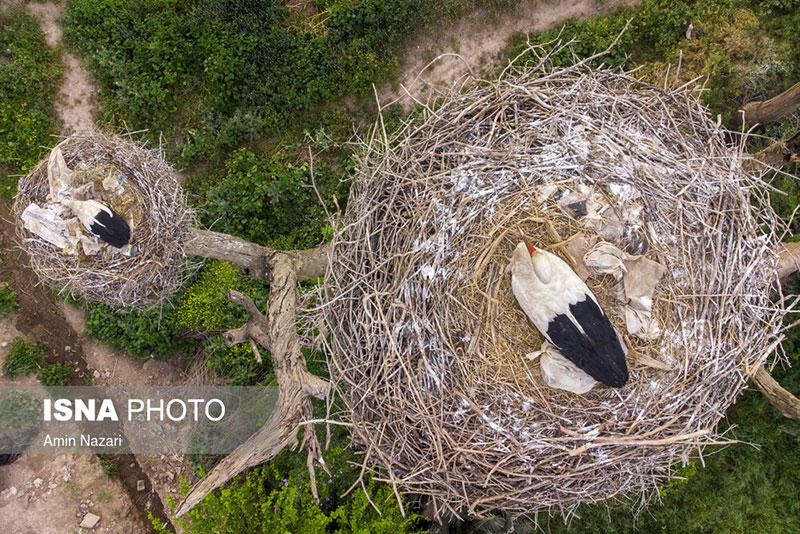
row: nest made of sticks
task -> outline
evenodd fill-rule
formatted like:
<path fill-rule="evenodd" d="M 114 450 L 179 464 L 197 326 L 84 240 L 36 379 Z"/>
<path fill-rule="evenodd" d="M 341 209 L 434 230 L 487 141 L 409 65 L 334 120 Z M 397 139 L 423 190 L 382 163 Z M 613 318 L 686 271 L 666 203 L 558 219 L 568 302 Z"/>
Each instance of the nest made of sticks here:
<path fill-rule="evenodd" d="M 190 274 L 184 252 L 184 244 L 195 217 L 177 180 L 175 171 L 158 150 L 150 150 L 120 136 L 94 131 L 69 137 L 57 145 L 70 169 L 81 169 L 80 175 L 85 182 L 99 180 L 112 170 L 121 173 L 127 181 L 122 195 L 104 195 L 100 200 L 122 215 L 131 225 L 131 244 L 135 253 L 127 256 L 108 246 L 96 255 L 88 256 L 80 252 L 68 254 L 24 228 L 20 215 L 30 203 L 46 205 L 49 188 L 47 172 L 48 160 L 40 161 L 19 183 L 14 208 L 17 224 L 17 234 L 23 247 L 30 255 L 32 267 L 42 280 L 58 291 L 119 307 L 145 308 L 159 303 L 179 288 Z"/>
<path fill-rule="evenodd" d="M 365 450 L 365 465 L 402 490 L 430 496 L 437 514 L 482 513 L 496 509 L 526 514 L 556 507 L 567 516 L 579 505 L 634 492 L 646 504 L 676 469 L 709 444 L 725 441 L 716 426 L 749 378 L 774 350 L 780 335 L 784 306 L 770 302 L 767 287 L 774 276 L 775 249 L 780 225 L 768 201 L 766 183 L 743 169 L 743 149 L 726 144 L 727 131 L 711 120 L 693 89 L 655 87 L 626 73 L 590 69 L 583 64 L 557 71 L 544 58 L 534 67 L 511 67 L 499 80 L 448 94 L 389 138 L 379 125 L 362 146 L 360 169 L 354 179 L 346 217 L 336 235 L 324 289 L 328 301 L 317 309 L 329 333 L 328 348 L 334 381 L 352 419 L 355 439 Z M 507 266 L 519 237 L 513 223 L 519 222 L 533 241 L 572 262 L 564 248 L 577 234 L 610 241 L 621 249 L 642 254 L 667 268 L 655 292 L 653 312 L 662 334 L 651 342 L 626 334 L 630 380 L 621 390 L 600 386 L 581 396 L 545 386 L 537 362 L 526 358 L 543 341 L 512 296 Z M 566 210 L 557 200 L 576 190 L 603 197 L 624 224 L 617 235 L 601 235 L 595 220 Z M 619 331 L 626 332 L 611 276 L 594 274 L 586 281 Z"/>

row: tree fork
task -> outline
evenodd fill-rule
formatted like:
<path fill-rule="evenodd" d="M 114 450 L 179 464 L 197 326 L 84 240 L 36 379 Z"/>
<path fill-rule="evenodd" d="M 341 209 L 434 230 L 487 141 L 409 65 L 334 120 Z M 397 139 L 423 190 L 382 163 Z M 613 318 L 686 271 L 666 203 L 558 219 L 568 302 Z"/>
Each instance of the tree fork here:
<path fill-rule="evenodd" d="M 267 312 L 263 315 L 248 296 L 231 290 L 227 297 L 245 308 L 251 318 L 244 326 L 225 333 L 224 338 L 228 346 L 247 341 L 254 345 L 258 344 L 271 351 L 273 367 L 278 385 L 278 401 L 276 409 L 264 426 L 217 465 L 193 488 L 180 504 L 174 516 L 179 517 L 199 503 L 206 495 L 246 469 L 271 460 L 286 446 L 297 447 L 300 422 L 312 418 L 311 397 L 324 399 L 330 387 L 329 382 L 310 373 L 300 349 L 300 339 L 296 330 L 297 281 L 301 278 L 313 278 L 324 274 L 329 247 L 325 245 L 315 249 L 287 252 L 277 251 L 220 233 L 191 229 L 192 238 L 187 246 L 187 253 L 235 262 L 249 269 L 250 275 L 260 279 L 268 278 L 270 293 Z M 320 457 L 321 451 L 313 425 L 306 425 L 302 446 L 308 451 L 308 466 L 312 482 L 312 491 L 316 492 L 313 461 Z"/>

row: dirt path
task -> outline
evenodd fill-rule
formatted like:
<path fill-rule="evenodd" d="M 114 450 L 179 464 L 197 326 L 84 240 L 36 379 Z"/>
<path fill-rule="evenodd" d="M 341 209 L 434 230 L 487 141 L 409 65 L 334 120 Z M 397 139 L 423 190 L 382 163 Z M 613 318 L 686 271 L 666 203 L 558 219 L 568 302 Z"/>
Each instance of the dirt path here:
<path fill-rule="evenodd" d="M 486 12 L 479 10 L 460 21 L 431 35 L 422 36 L 408 46 L 403 62 L 404 66 L 398 78 L 400 88 L 386 88 L 380 96 L 382 107 L 396 100 L 408 111 L 415 103 L 406 93 L 403 87 L 416 99 L 423 102 L 431 95 L 431 86 L 443 91 L 472 70 L 474 77 L 490 76 L 502 63 L 505 58 L 505 51 L 509 38 L 516 33 L 528 34 L 557 26 L 572 18 L 581 18 L 601 15 L 623 6 L 632 6 L 638 4 L 640 0 L 587 0 L 561 1 L 527 0 L 510 12 L 500 16 L 500 20 L 491 21 Z M 425 68 L 432 60 L 433 64 Z"/>
<path fill-rule="evenodd" d="M 56 114 L 62 122 L 62 134 L 66 135 L 93 128 L 92 112 L 95 107 L 97 90 L 88 71 L 81 66 L 77 58 L 66 51 L 62 51 L 62 61 L 65 67 L 63 81 L 58 93 L 55 103 Z M 61 43 L 62 33 L 58 21 L 64 8 L 62 3 L 48 2 L 41 3 L 34 2 L 27 4 L 27 11 L 37 19 L 48 44 L 55 49 Z"/>

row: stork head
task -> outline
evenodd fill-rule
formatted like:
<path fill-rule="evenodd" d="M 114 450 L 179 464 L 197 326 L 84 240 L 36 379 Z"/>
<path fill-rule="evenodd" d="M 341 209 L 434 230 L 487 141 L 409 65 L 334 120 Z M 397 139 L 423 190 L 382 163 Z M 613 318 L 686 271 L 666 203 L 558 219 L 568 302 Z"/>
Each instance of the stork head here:
<path fill-rule="evenodd" d="M 525 236 L 524 232 L 520 229 L 519 223 L 515 223 L 515 224 L 521 235 L 531 257 L 537 252 L 537 250 L 532 244 L 529 239 Z"/>
<path fill-rule="evenodd" d="M 527 237 L 523 233 L 517 222 L 516 224 L 517 228 L 522 236 L 524 243 L 519 243 L 512 257 L 512 270 L 514 262 L 523 262 L 529 266 L 524 269 L 536 277 L 541 284 L 549 284 L 552 278 L 553 273 L 548 254 L 535 248 Z M 527 248 L 527 253 L 524 249 Z"/>

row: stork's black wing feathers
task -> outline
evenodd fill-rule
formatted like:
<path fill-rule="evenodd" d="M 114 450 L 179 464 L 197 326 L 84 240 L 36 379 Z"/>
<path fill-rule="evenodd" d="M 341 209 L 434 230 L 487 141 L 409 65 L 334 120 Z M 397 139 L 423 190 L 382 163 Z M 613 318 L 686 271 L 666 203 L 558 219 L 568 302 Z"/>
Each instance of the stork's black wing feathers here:
<path fill-rule="evenodd" d="M 581 332 L 566 314 L 559 314 L 549 322 L 547 334 L 563 355 L 596 380 L 613 387 L 622 387 L 628 379 L 628 374 L 623 350 L 616 332 L 608 319 L 592 298 L 587 297 L 584 301 L 569 305 L 570 311 L 585 333 Z"/>
<path fill-rule="evenodd" d="M 111 214 L 101 209 L 95 216 L 95 220 L 90 227 L 90 231 L 99 237 L 99 238 L 115 248 L 120 248 L 130 241 L 130 230 L 129 226 L 125 220 L 115 212 L 109 208 Z"/>

